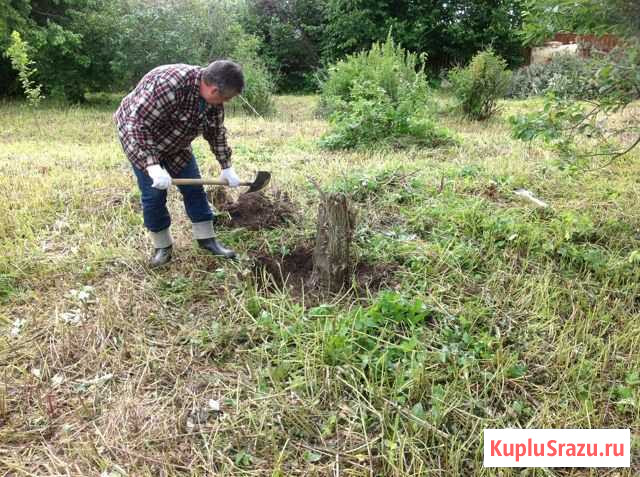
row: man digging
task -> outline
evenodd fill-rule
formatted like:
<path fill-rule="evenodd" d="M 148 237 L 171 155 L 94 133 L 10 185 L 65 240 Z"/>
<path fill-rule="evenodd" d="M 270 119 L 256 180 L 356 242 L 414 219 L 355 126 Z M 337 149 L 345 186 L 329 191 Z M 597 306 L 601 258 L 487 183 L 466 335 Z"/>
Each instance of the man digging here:
<path fill-rule="evenodd" d="M 241 184 L 231 164 L 232 150 L 227 144 L 223 104 L 242 92 L 244 85 L 244 76 L 239 64 L 226 60 L 218 60 L 204 68 L 182 64 L 160 66 L 152 70 L 143 77 L 134 90 L 124 98 L 114 116 L 123 149 L 133 168 L 141 194 L 144 225 L 149 230 L 155 249 L 150 263 L 153 268 L 171 261 L 173 241 L 169 230 L 171 219 L 166 205 L 167 191 L 173 179 L 201 178 L 199 169 L 190 144 L 200 133 L 207 140 L 222 169 L 221 178 L 234 188 Z M 192 223 L 192 232 L 200 247 L 215 255 L 230 258 L 235 257 L 235 252 L 224 247 L 215 237 L 213 226 L 214 217 L 202 185 L 179 185 L 186 211 Z"/>

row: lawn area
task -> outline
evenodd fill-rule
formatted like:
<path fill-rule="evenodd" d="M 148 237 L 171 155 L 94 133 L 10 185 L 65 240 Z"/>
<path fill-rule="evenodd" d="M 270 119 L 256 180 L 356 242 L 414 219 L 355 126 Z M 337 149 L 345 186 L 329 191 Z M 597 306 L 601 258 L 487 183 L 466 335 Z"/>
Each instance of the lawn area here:
<path fill-rule="evenodd" d="M 170 192 L 175 261 L 157 272 L 146 267 L 151 246 L 143 228 L 137 188 L 111 122 L 114 104 L 32 109 L 20 102 L 0 103 L 0 476 L 29 475 L 109 476 L 509 476 L 640 475 L 640 154 L 639 150 L 603 169 L 583 173 L 559 168 L 556 156 L 537 143 L 528 144 L 511 139 L 508 115 L 540 106 L 538 100 L 502 102 L 500 115 L 484 123 L 472 123 L 443 110 L 439 121 L 456 133 L 458 144 L 444 148 L 325 152 L 315 144 L 328 125 L 315 115 L 316 96 L 279 96 L 277 115 L 266 119 L 237 115 L 226 120 L 236 170 L 242 178 L 264 169 L 273 173 L 269 194 L 278 191 L 290 199 L 296 218 L 269 231 L 220 226 L 218 237 L 242 256 L 236 263 L 203 255 L 194 245 L 179 193 Z M 577 469 L 483 469 L 482 429 L 503 428 L 631 428 L 632 468 L 613 471 Z M 321 296 L 291 280 L 284 284 L 258 266 L 266 259 L 276 264 L 313 247 L 318 197 L 310 177 L 327 190 L 347 192 L 357 213 L 354 249 L 360 271 L 350 289 L 336 296 Z M 202 138 L 193 143 L 203 175 L 218 176 L 218 166 Z M 537 209 L 512 191 L 524 187 L 551 206 Z"/>

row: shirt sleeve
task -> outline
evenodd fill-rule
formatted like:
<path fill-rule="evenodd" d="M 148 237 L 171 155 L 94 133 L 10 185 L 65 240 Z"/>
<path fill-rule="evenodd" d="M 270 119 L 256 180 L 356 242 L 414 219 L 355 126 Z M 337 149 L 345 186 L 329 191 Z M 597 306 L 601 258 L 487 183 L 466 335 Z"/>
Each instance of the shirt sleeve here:
<path fill-rule="evenodd" d="M 138 91 L 132 102 L 129 116 L 125 126 L 128 138 L 132 143 L 133 161 L 136 166 L 144 171 L 148 166 L 160 163 L 159 155 L 156 149 L 156 140 L 152 133 L 159 120 L 171 112 L 175 103 L 175 93 L 169 89 L 171 82 L 164 85 L 154 81 L 146 85 Z"/>
<path fill-rule="evenodd" d="M 208 142 L 212 151 L 220 165 L 221 169 L 225 169 L 231 167 L 231 161 L 232 149 L 228 146 L 226 134 L 226 129 L 224 126 L 224 109 L 221 105 L 219 108 L 215 108 L 210 119 L 204 127 L 203 136 Z"/>

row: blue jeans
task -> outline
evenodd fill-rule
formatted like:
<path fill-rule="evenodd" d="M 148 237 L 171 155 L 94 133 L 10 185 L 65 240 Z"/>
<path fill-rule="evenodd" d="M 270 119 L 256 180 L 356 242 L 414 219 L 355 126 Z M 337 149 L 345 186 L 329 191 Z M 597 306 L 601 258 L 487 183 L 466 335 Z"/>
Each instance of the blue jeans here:
<path fill-rule="evenodd" d="M 143 213 L 144 225 L 150 232 L 158 232 L 170 227 L 171 219 L 166 205 L 167 191 L 154 188 L 151 185 L 153 181 L 146 172 L 133 167 L 141 194 L 141 201 Z M 192 223 L 203 222 L 213 220 L 214 216 L 202 185 L 180 185 L 178 187 L 183 197 L 186 212 Z M 192 159 L 174 178 L 201 178 L 195 157 L 192 155 Z"/>

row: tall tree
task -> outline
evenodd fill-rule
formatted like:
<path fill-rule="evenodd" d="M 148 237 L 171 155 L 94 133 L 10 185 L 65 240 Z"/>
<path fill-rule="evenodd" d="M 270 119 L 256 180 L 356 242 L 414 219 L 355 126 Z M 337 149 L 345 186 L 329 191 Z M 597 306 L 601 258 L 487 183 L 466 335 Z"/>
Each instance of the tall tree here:
<path fill-rule="evenodd" d="M 7 3 L 0 4 L 0 48 L 5 49 L 8 37 L 13 30 L 19 31 L 31 48 L 30 55 L 36 64 L 38 81 L 42 83 L 48 95 L 63 97 L 75 101 L 83 100 L 85 90 L 105 88 L 113 82 L 109 64 L 111 50 L 111 39 L 117 17 L 113 14 L 112 7 L 114 3 L 107 0 L 11 0 Z M 1 63 L 0 68 L 0 81 L 6 83 L 8 92 L 17 75 L 6 63 Z"/>

